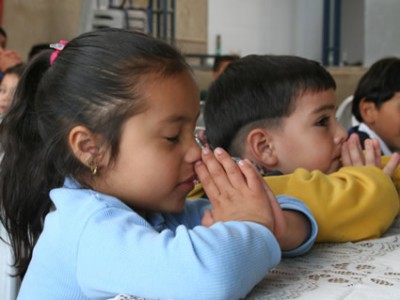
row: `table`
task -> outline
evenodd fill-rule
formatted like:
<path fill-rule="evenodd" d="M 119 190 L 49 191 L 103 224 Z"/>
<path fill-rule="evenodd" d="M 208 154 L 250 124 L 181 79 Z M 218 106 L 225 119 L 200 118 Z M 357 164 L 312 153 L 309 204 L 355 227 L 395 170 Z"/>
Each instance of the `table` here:
<path fill-rule="evenodd" d="M 355 300 L 360 299 L 400 299 L 400 218 L 397 218 L 391 227 L 382 238 L 354 243 L 324 243 L 316 244 L 308 254 L 300 257 L 283 259 L 280 264 L 267 275 L 252 291 L 246 299 L 308 299 L 322 299 L 326 300 L 349 299 Z"/>

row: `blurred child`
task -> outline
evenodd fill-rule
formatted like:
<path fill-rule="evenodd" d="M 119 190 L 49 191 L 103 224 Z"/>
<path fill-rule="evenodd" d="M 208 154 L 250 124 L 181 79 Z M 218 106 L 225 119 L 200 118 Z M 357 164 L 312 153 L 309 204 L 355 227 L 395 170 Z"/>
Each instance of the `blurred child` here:
<path fill-rule="evenodd" d="M 205 107 L 205 124 L 207 140 L 212 146 L 225 148 L 233 156 L 250 159 L 265 175 L 288 174 L 283 176 L 269 176 L 264 178 L 274 193 L 291 195 L 303 200 L 309 207 L 317 219 L 319 230 L 317 241 L 346 242 L 378 237 L 390 226 L 399 211 L 399 204 L 397 192 L 389 176 L 398 164 L 399 156 L 395 155 L 384 170 L 374 167 L 380 164 L 379 144 L 368 140 L 366 158 L 364 157 L 355 135 L 346 143 L 347 133 L 335 119 L 335 82 L 331 75 L 317 62 L 293 56 L 251 55 L 232 63 L 210 88 Z M 201 191 L 199 185 L 190 195 L 200 195 Z M 361 167 L 341 167 L 342 163 Z"/>
<path fill-rule="evenodd" d="M 18 299 L 106 299 L 121 293 L 150 299 L 241 299 L 280 261 L 281 252 L 276 238 L 292 255 L 305 253 L 312 245 L 318 228 L 307 208 L 298 200 L 284 195 L 275 198 L 250 162 L 243 160 L 237 165 L 221 148 L 200 150 L 193 135 L 199 110 L 198 88 L 190 68 L 177 51 L 161 41 L 133 31 L 114 29 L 106 29 L 84 34 L 69 42 L 62 41 L 52 46 L 57 50 L 40 52 L 30 63 L 16 91 L 15 102 L 1 124 L 0 131 L 5 153 L 0 168 L 0 182 L 2 221 L 10 235 L 20 276 L 24 276 Z M 210 198 L 186 202 L 186 197 L 198 176 Z"/>
<path fill-rule="evenodd" d="M 25 64 L 21 63 L 21 64 L 16 65 L 7 69 L 6 70 L 3 75 L 3 78 L 0 84 L 0 115 L 4 115 L 8 111 L 11 104 L 14 93 L 20 78 L 25 68 Z"/>
<path fill-rule="evenodd" d="M 4 28 L 0 26 L 0 48 L 5 49 L 7 45 L 7 34 Z"/>
<path fill-rule="evenodd" d="M 223 72 L 229 64 L 236 60 L 240 58 L 238 55 L 219 55 L 214 58 L 214 60 L 212 68 L 212 77 L 215 79 L 219 77 L 219 75 L 223 73 Z M 207 94 L 207 90 L 205 89 L 200 92 L 200 98 L 203 102 L 205 99 Z M 200 119 L 198 125 L 204 126 L 203 125 L 202 116 L 201 114 Z"/>
<path fill-rule="evenodd" d="M 388 57 L 375 62 L 361 78 L 355 91 L 353 96 L 352 107 L 352 113 L 360 124 L 357 126 L 350 128 L 349 133 L 357 133 L 362 141 L 368 138 L 374 138 L 378 140 L 383 154 L 389 155 L 396 151 L 400 151 L 400 59 L 396 57 Z"/>
<path fill-rule="evenodd" d="M 8 49 L 6 49 L 7 44 L 8 36 L 4 28 L 0 26 L 0 81 L 2 80 L 3 74 L 5 70 L 18 64 L 22 63 L 22 60 L 20 56 L 16 51 Z"/>

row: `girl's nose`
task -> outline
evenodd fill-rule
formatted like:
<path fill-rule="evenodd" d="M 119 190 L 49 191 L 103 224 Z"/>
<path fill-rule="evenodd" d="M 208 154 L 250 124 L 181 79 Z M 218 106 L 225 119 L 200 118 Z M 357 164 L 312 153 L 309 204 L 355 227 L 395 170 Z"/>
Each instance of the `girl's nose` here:
<path fill-rule="evenodd" d="M 191 144 L 187 154 L 187 160 L 191 163 L 193 163 L 201 159 L 201 149 L 194 137 L 191 142 Z"/>

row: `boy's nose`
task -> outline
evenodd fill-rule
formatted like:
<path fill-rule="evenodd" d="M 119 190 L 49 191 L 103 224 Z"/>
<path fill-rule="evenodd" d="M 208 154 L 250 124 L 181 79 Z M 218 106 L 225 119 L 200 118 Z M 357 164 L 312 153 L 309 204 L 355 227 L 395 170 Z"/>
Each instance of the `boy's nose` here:
<path fill-rule="evenodd" d="M 345 141 L 346 141 L 348 137 L 348 133 L 346 129 L 338 122 L 336 121 L 337 128 L 336 126 L 335 143 L 337 144 L 341 144 Z"/>

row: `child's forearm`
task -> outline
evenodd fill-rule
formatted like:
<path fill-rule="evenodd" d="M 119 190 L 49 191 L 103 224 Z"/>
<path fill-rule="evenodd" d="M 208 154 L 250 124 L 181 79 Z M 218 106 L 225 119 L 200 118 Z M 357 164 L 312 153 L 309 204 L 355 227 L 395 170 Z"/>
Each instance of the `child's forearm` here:
<path fill-rule="evenodd" d="M 310 235 L 311 231 L 310 224 L 308 219 L 303 213 L 296 211 L 288 210 L 284 210 L 283 213 L 285 218 L 286 224 L 286 231 L 282 237 L 278 237 L 277 239 L 282 250 L 286 251 L 294 249 L 298 247 L 304 243 Z"/>
<path fill-rule="evenodd" d="M 379 237 L 392 223 L 399 211 L 399 196 L 390 178 L 378 168 L 367 166 L 363 167 L 345 167 L 334 173 L 327 175 L 317 171 L 310 172 L 300 168 L 290 175 L 274 176 L 265 177 L 266 182 L 277 195 L 283 194 L 290 195 L 302 200 L 309 208 L 317 220 L 319 230 L 317 238 L 317 242 L 341 242 L 356 241 Z"/>

